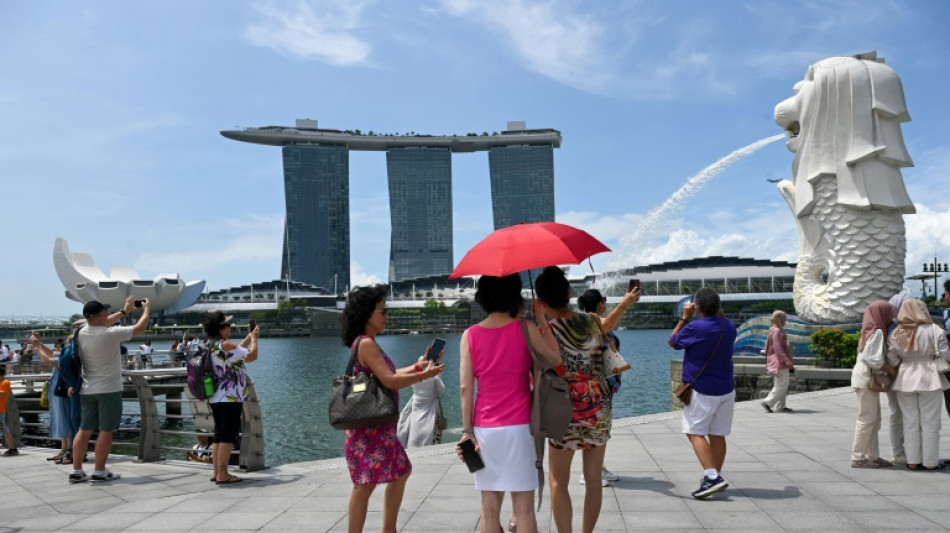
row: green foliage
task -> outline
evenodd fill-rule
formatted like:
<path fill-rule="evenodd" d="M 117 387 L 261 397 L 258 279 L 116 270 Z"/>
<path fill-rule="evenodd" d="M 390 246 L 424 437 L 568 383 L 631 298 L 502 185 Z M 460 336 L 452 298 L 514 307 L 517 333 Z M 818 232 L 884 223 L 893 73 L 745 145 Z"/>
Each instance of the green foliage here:
<path fill-rule="evenodd" d="M 826 366 L 837 368 L 852 368 L 856 362 L 857 348 L 860 338 L 860 334 L 849 334 L 837 329 L 825 329 L 817 331 L 811 335 L 812 342 L 810 349 L 815 356 L 817 362 L 822 363 Z"/>
<path fill-rule="evenodd" d="M 783 310 L 790 314 L 794 313 L 794 307 L 793 300 L 789 299 L 790 300 L 771 300 L 751 303 L 748 307 L 749 310 L 753 312 L 771 312 L 775 310 Z"/>

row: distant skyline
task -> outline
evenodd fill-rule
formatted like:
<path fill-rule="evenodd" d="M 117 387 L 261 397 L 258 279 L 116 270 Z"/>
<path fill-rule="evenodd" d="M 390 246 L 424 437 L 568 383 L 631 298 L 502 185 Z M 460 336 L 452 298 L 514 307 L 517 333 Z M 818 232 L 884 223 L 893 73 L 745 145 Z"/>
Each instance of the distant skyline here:
<path fill-rule="evenodd" d="M 509 120 L 525 120 L 529 128 L 556 128 L 564 142 L 554 153 L 556 220 L 588 230 L 615 251 L 593 258 L 597 270 L 622 257 L 630 266 L 712 255 L 795 261 L 799 244 L 795 221 L 770 179 L 791 178 L 792 154 L 779 142 L 769 144 L 718 174 L 634 242 L 625 242 L 642 220 L 700 170 L 737 149 L 782 132 L 772 120 L 773 106 L 788 97 L 810 64 L 826 57 L 876 50 L 901 77 L 911 119 L 903 133 L 915 166 L 904 170 L 905 183 L 919 213 L 907 216 L 907 275 L 918 274 L 924 261 L 950 262 L 950 202 L 947 195 L 950 143 L 945 132 L 950 116 L 946 95 L 950 72 L 949 3 L 941 1 L 863 1 L 651 2 L 556 0 L 430 0 L 393 3 L 365 0 L 133 3 L 96 0 L 80 3 L 55 1 L 0 3 L 0 64 L 8 80 L 0 88 L 5 127 L 0 130 L 0 174 L 4 181 L 5 260 L 0 268 L 0 316 L 71 315 L 81 307 L 66 299 L 52 264 L 54 238 L 67 238 L 72 249 L 89 252 L 106 272 L 114 265 L 130 265 L 146 278 L 173 271 L 188 280 L 206 279 L 210 290 L 280 277 L 285 212 L 280 150 L 226 140 L 217 132 L 242 126 L 293 125 L 296 118 L 318 118 L 321 127 L 441 135 L 503 130 Z M 350 274 L 354 285 L 388 279 L 390 223 L 385 157 L 380 152 L 350 154 Z M 483 153 L 453 156 L 454 262 L 493 229 L 488 164 Z M 583 265 L 571 267 L 572 275 L 590 271 Z M 906 282 L 917 293 L 920 282 Z"/>

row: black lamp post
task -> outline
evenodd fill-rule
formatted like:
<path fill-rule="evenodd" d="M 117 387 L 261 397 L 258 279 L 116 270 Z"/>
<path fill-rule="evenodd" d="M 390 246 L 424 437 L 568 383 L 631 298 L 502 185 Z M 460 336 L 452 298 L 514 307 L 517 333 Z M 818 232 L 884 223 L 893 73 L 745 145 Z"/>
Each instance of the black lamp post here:
<path fill-rule="evenodd" d="M 948 268 L 947 262 L 942 265 L 937 262 L 936 256 L 933 262 L 929 264 L 925 263 L 923 265 L 923 269 L 924 273 L 933 273 L 934 281 L 934 287 L 935 307 L 939 306 L 939 300 L 937 296 L 938 292 L 938 280 L 939 274 L 950 272 L 950 268 Z"/>

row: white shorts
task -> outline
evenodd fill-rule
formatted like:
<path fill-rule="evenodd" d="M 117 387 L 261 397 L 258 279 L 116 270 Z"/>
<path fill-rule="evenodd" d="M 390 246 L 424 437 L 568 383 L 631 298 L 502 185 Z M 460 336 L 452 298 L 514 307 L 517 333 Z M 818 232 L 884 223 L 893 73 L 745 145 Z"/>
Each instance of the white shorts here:
<path fill-rule="evenodd" d="M 485 428 L 475 426 L 474 431 L 479 444 L 481 456 L 486 467 L 474 473 L 475 488 L 480 491 L 520 492 L 537 490 L 538 478 L 535 462 L 537 457 L 529 424 L 520 425 Z"/>
<path fill-rule="evenodd" d="M 682 421 L 682 432 L 686 434 L 703 435 L 728 436 L 731 432 L 735 401 L 735 390 L 723 396 L 707 396 L 694 390 L 690 404 L 684 407 Z"/>

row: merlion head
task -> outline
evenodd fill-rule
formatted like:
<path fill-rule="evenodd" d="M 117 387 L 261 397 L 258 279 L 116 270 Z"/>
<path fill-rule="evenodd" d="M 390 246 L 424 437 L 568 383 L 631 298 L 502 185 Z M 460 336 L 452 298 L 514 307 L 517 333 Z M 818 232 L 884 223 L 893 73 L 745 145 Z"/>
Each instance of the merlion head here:
<path fill-rule="evenodd" d="M 903 142 L 901 123 L 910 120 L 906 107 L 901 81 L 893 70 L 872 52 L 850 57 L 834 57 L 822 60 L 809 67 L 804 80 L 797 83 L 794 88 L 796 95 L 778 104 L 775 109 L 775 121 L 792 135 L 786 146 L 796 155 L 793 162 L 794 194 L 788 198 L 797 217 L 810 214 L 815 202 L 814 184 L 821 176 L 835 176 L 837 183 L 837 203 L 860 209 L 885 209 L 907 214 L 916 212 L 905 189 L 900 168 L 914 165 Z"/>

